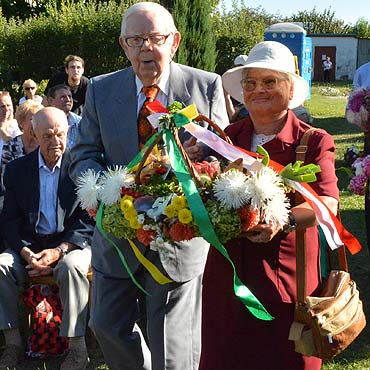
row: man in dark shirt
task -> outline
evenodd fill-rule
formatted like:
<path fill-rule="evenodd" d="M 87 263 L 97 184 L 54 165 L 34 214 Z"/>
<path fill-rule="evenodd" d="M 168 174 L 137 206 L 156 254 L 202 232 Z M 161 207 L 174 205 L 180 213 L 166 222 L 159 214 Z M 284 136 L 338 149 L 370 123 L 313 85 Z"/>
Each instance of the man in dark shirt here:
<path fill-rule="evenodd" d="M 48 90 L 52 87 L 57 85 L 64 84 L 70 87 L 72 93 L 73 103 L 72 112 L 77 114 L 81 114 L 83 106 L 85 102 L 85 96 L 88 83 L 89 79 L 83 75 L 85 62 L 81 57 L 73 55 L 68 55 L 64 61 L 64 70 L 56 73 L 49 81 L 46 87 L 45 92 L 45 97 L 48 93 Z M 48 105 L 44 98 L 43 105 Z"/>

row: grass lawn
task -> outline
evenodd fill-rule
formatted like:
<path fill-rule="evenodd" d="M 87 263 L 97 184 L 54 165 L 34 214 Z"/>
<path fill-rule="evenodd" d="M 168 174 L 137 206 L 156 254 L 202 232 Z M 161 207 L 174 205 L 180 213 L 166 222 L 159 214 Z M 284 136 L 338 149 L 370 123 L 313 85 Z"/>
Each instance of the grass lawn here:
<path fill-rule="evenodd" d="M 341 169 L 344 165 L 343 156 L 345 149 L 352 145 L 363 148 L 363 134 L 355 126 L 348 124 L 344 118 L 344 112 L 350 85 L 340 84 L 330 85 L 339 91 L 333 91 L 322 85 L 314 85 L 312 89 L 312 97 L 305 105 L 314 117 L 314 126 L 322 128 L 334 136 L 337 148 L 336 161 L 337 172 L 341 194 L 341 211 L 342 221 L 346 228 L 359 239 L 364 249 L 356 256 L 349 256 L 350 271 L 360 289 L 365 311 L 370 313 L 370 295 L 369 272 L 370 259 L 366 245 L 366 239 L 364 217 L 364 199 L 360 196 L 352 195 L 347 189 L 349 178 L 345 171 Z M 326 370 L 370 370 L 370 324 L 352 345 L 334 360 L 326 363 L 322 369 Z M 20 370 L 58 370 L 60 365 L 61 359 L 50 359 L 46 361 L 29 361 L 16 369 Z M 99 350 L 90 351 L 91 361 L 88 370 L 107 369 L 101 354 Z M 328 96 L 323 94 L 332 94 L 335 96 Z"/>

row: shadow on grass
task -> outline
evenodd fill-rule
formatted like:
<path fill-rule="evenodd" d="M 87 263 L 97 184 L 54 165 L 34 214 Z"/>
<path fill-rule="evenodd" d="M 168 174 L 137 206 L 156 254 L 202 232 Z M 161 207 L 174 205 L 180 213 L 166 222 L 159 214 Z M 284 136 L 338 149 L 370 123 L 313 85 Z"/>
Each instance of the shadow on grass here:
<path fill-rule="evenodd" d="M 344 117 L 333 117 L 323 118 L 315 117 L 313 122 L 313 126 L 324 129 L 332 135 L 347 135 L 358 134 L 362 132 L 357 126 L 348 123 Z M 341 140 L 349 140 L 349 138 L 345 138 Z"/>

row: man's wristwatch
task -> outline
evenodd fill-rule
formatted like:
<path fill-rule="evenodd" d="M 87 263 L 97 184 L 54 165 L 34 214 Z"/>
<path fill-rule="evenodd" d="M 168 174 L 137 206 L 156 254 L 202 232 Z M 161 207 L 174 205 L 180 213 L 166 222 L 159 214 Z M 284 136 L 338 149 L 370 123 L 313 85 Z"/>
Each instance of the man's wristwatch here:
<path fill-rule="evenodd" d="M 58 246 L 57 245 L 57 249 L 60 251 L 61 255 L 61 256 L 65 256 L 68 252 L 68 247 L 66 245 L 62 244 Z"/>
<path fill-rule="evenodd" d="M 291 232 L 296 230 L 297 226 L 295 218 L 293 214 L 291 212 L 288 217 L 288 221 L 283 227 L 283 232 L 287 234 Z"/>

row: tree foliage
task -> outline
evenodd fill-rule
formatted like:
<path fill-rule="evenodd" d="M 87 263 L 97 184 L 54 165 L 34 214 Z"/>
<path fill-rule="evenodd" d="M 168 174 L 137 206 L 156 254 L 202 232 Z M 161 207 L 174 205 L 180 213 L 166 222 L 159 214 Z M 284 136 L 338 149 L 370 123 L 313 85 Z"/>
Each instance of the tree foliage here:
<path fill-rule="evenodd" d="M 5 86 L 9 85 L 13 81 L 20 82 L 27 78 L 32 78 L 37 81 L 50 77 L 57 67 L 61 65 L 66 55 L 73 54 L 79 55 L 86 60 L 86 74 L 94 75 L 122 68 L 128 64 L 119 45 L 118 40 L 122 15 L 127 6 L 123 3 L 118 6 L 114 0 L 103 4 L 93 1 L 86 3 L 71 3 L 66 0 L 59 10 L 57 6 L 47 7 L 47 13 L 22 21 L 18 19 L 11 19 L 7 22 L 0 22 L 3 28 L 0 34 L 0 78 Z"/>
<path fill-rule="evenodd" d="M 13 17 L 14 18 L 18 18 L 24 20 L 47 12 L 47 9 L 51 7 L 57 7 L 59 10 L 65 2 L 64 0 L 1 0 L 1 4 L 0 9 L 3 16 L 8 19 Z M 111 0 L 93 0 L 94 3 L 100 3 L 98 2 L 106 3 Z M 121 1 L 119 0 L 115 0 L 118 6 Z M 88 4 L 89 0 L 85 0 L 83 2 Z M 74 3 L 74 0 L 71 0 L 70 3 Z"/>
<path fill-rule="evenodd" d="M 362 38 L 370 38 L 370 22 L 363 17 L 360 17 L 353 28 L 353 33 L 356 34 L 357 37 Z"/>
<path fill-rule="evenodd" d="M 317 11 L 315 6 L 311 11 L 300 11 L 292 16 L 285 19 L 285 21 L 292 22 L 299 22 L 303 23 L 303 28 L 310 34 L 344 34 L 352 32 L 351 26 L 347 24 L 342 20 L 335 18 L 335 11 L 332 11 L 330 7 L 322 12 Z"/>
<path fill-rule="evenodd" d="M 244 54 L 248 54 L 251 48 L 257 43 L 263 40 L 265 28 L 276 20 L 274 16 L 267 13 L 263 8 L 251 8 L 246 6 L 242 0 L 242 5 L 238 6 L 236 1 L 232 1 L 232 11 L 226 12 L 225 8 L 215 12 L 212 17 L 215 34 L 217 41 L 217 47 L 218 53 L 216 72 L 221 74 L 233 66 L 233 61 L 237 55 Z"/>
<path fill-rule="evenodd" d="M 163 5 L 167 7 L 173 15 L 176 24 L 182 36 L 182 40 L 176 56 L 176 59 L 179 63 L 210 71 L 215 71 L 216 57 L 217 55 L 215 41 L 213 34 L 212 25 L 210 21 L 210 16 L 212 8 L 212 1 L 206 0 L 178 0 L 170 1 L 166 0 Z"/>

